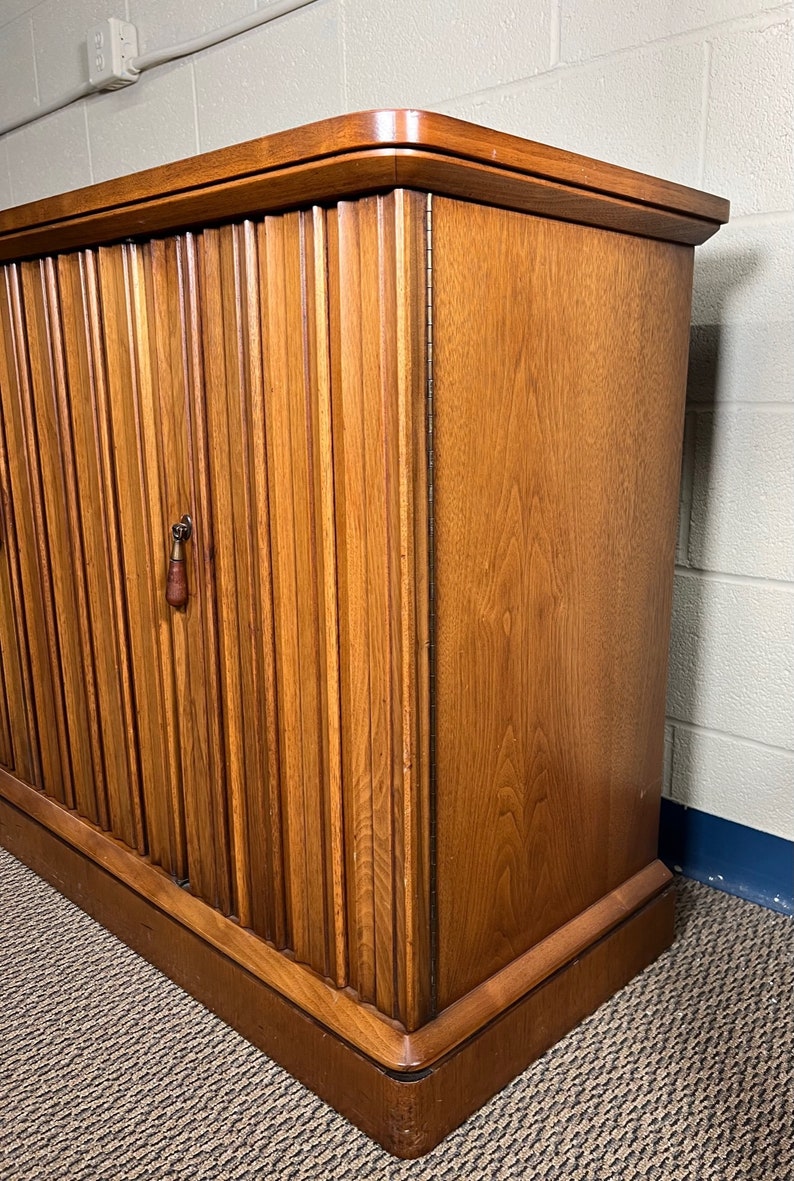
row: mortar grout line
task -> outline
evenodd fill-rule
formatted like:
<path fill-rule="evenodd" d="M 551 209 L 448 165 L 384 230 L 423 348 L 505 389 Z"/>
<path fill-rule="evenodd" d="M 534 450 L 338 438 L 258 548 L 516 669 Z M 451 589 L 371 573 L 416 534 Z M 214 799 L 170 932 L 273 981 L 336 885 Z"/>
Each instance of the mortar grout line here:
<path fill-rule="evenodd" d="M 780 412 L 785 414 L 794 411 L 794 403 L 781 401 L 772 401 L 744 399 L 731 399 L 720 401 L 698 401 L 687 402 L 686 408 L 687 412 L 699 414 L 719 412 L 723 413 L 735 407 L 756 409 L 763 413 L 768 412 Z"/>
<path fill-rule="evenodd" d="M 715 727 L 690 722 L 666 714 L 665 722 L 673 728 L 673 738 L 675 743 L 675 732 L 678 728 L 692 733 L 709 735 L 726 738 L 755 748 L 759 748 L 794 758 L 794 751 L 786 747 L 726 731 Z"/>
<path fill-rule="evenodd" d="M 88 118 L 88 104 L 83 101 L 82 106 L 87 149 L 89 175 L 91 184 L 95 183 L 94 172 L 92 146 Z"/>
<path fill-rule="evenodd" d="M 196 154 L 201 154 L 201 140 L 199 126 L 199 107 L 197 93 L 197 84 L 195 67 L 195 63 L 192 58 L 189 63 L 193 106 L 194 130 L 194 138 Z"/>
<path fill-rule="evenodd" d="M 711 41 L 705 40 L 703 47 L 703 71 L 701 105 L 701 122 L 698 153 L 699 157 L 698 166 L 698 186 L 703 188 L 706 166 L 706 156 L 708 133 L 708 123 L 711 80 L 711 64 L 713 52 Z"/>
<path fill-rule="evenodd" d="M 695 567 L 686 567 L 675 564 L 675 574 L 684 577 L 690 577 L 707 582 L 717 582 L 728 585 L 745 586 L 765 586 L 771 589 L 780 590 L 794 593 L 794 582 L 781 579 L 777 579 L 751 575 L 730 573 L 702 569 Z"/>
<path fill-rule="evenodd" d="M 550 54 L 549 61 L 550 69 L 554 69 L 560 62 L 561 54 L 561 6 L 562 0 L 552 0 L 552 4 L 550 22 Z"/>
<path fill-rule="evenodd" d="M 552 69 L 542 70 L 507 83 L 500 83 L 472 92 L 465 92 L 434 104 L 434 109 L 440 112 L 462 100 L 476 103 L 503 95 L 508 97 L 528 86 L 540 86 L 545 83 L 551 84 L 559 79 L 561 74 L 579 70 L 597 69 L 606 64 L 639 55 L 644 55 L 666 45 L 695 44 L 718 37 L 724 32 L 760 31 L 782 21 L 780 17 L 791 12 L 791 4 L 742 18 L 733 18 L 680 33 L 676 33 L 613 50 L 590 58 L 568 61 L 562 60 Z"/>

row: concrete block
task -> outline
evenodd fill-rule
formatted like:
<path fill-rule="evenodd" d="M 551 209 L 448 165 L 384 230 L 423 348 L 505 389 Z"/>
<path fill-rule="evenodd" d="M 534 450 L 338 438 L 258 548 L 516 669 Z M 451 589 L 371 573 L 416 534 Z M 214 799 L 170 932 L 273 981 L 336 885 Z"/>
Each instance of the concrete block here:
<path fill-rule="evenodd" d="M 794 413 L 785 408 L 778 411 L 743 407 L 726 407 L 697 415 L 693 488 L 688 548 L 688 565 L 701 569 L 794 582 Z"/>
<path fill-rule="evenodd" d="M 670 718 L 790 750 L 794 748 L 794 589 L 759 583 L 734 582 L 680 571 L 675 580 L 667 711 Z"/>
<path fill-rule="evenodd" d="M 690 401 L 702 402 L 749 401 L 794 401 L 794 283 L 794 219 L 786 215 L 757 224 L 727 224 L 718 234 L 696 250 L 688 392 Z"/>
<path fill-rule="evenodd" d="M 561 0 L 560 13 L 561 61 L 584 60 L 614 51 L 677 35 L 740 17 L 751 16 L 765 9 L 777 6 L 779 0 L 694 0 L 666 0 L 662 5 L 656 0 L 632 0 L 632 4 L 615 4 L 613 0 Z"/>
<path fill-rule="evenodd" d="M 383 106 L 425 106 L 461 95 L 522 79 L 549 68 L 551 47 L 551 0 L 533 0 L 532 4 L 516 0 L 488 5 L 478 0 L 464 0 L 451 6 L 428 0 L 406 0 L 400 5 L 388 0 L 345 0 L 344 15 L 347 97 L 349 110 Z"/>
<path fill-rule="evenodd" d="M 170 0 L 166 5 L 160 0 L 128 0 L 128 19 L 138 27 L 139 47 L 141 53 L 157 50 L 200 35 L 230 23 L 254 11 L 256 7 L 255 0 Z"/>
<path fill-rule="evenodd" d="M 678 726 L 675 730 L 670 796 L 675 800 L 700 810 L 789 840 L 794 839 L 794 754 L 727 736 L 703 731 L 694 731 Z"/>
<path fill-rule="evenodd" d="M 34 122 L 8 135 L 6 139 L 13 203 L 20 204 L 77 188 L 90 184 L 92 179 L 90 165 L 83 104 L 79 103 Z"/>
<path fill-rule="evenodd" d="M 21 118 L 34 113 L 38 104 L 34 63 L 31 23 L 27 16 L 23 16 L 3 27 L 0 39 L 0 114 L 4 120 Z"/>
<path fill-rule="evenodd" d="M 451 114 L 526 137 L 687 184 L 697 184 L 699 173 L 701 108 L 704 59 L 700 45 L 672 45 L 640 52 L 630 57 L 559 70 L 511 89 L 481 98 L 461 98 L 440 107 Z"/>
<path fill-rule="evenodd" d="M 91 26 L 110 16 L 124 16 L 124 5 L 116 1 L 115 6 L 107 0 L 69 0 L 68 4 L 60 0 L 45 0 L 32 12 L 32 21 L 40 99 L 42 104 L 50 103 L 88 80 L 88 63 L 86 45 L 86 33 Z"/>
<path fill-rule="evenodd" d="M 129 88 L 95 97 L 88 102 L 88 126 L 95 180 L 100 181 L 196 154 L 197 149 L 191 64 L 189 60 L 164 66 L 145 74 Z"/>
<path fill-rule="evenodd" d="M 733 215 L 794 209 L 794 88 L 791 83 L 794 72 L 794 22 L 789 20 L 762 28 L 746 30 L 715 40 L 713 44 L 704 164 L 703 187 L 730 196 Z"/>
<path fill-rule="evenodd" d="M 200 142 L 202 152 L 343 112 L 344 108 L 341 65 L 341 51 L 337 0 L 322 0 L 194 57 Z"/>

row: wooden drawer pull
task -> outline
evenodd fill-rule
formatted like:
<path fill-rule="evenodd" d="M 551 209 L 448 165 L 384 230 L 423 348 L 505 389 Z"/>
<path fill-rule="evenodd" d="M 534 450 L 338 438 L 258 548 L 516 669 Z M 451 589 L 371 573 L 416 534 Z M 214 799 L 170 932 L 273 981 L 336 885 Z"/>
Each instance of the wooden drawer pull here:
<path fill-rule="evenodd" d="M 172 525 L 171 529 L 172 539 L 172 546 L 167 576 L 166 593 L 166 600 L 170 606 L 176 609 L 183 609 L 187 606 L 188 596 L 187 575 L 185 562 L 184 545 L 192 536 L 192 522 L 190 516 L 185 513 L 180 521 Z"/>

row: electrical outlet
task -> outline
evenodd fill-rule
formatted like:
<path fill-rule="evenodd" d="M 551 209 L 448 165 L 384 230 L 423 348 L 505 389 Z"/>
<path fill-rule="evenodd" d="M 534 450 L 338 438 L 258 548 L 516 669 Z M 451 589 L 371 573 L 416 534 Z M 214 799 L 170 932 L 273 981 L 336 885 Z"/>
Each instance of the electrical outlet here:
<path fill-rule="evenodd" d="M 86 37 L 90 85 L 97 90 L 118 89 L 134 83 L 141 74 L 130 64 L 138 54 L 138 40 L 136 26 L 118 18 L 110 18 L 90 28 Z"/>

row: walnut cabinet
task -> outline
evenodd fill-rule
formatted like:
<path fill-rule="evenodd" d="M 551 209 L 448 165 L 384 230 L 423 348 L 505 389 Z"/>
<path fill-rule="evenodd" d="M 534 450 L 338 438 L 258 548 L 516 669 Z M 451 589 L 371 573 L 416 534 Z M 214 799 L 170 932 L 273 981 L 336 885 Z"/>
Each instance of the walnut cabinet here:
<path fill-rule="evenodd" d="M 670 943 L 671 876 L 656 858 L 666 660 L 694 247 L 728 218 L 722 199 L 441 117 L 417 112 L 373 112 L 329 121 L 0 213 L 0 650 L 0 835 L 4 844 L 395 1153 L 419 1156 Z M 165 601 L 173 525 L 186 513 L 193 526 L 179 553 L 185 605 Z"/>

